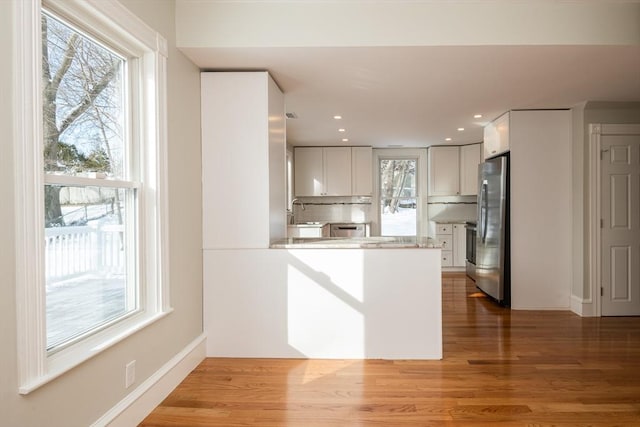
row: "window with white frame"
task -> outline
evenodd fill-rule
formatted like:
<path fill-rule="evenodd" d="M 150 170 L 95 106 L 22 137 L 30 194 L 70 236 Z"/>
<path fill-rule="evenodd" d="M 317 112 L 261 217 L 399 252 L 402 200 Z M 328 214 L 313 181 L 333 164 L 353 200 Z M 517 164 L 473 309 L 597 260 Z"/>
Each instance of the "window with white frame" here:
<path fill-rule="evenodd" d="M 25 25 L 17 27 L 16 42 L 25 54 L 14 64 L 19 117 L 16 135 L 16 217 L 23 234 L 16 249 L 19 323 L 21 392 L 25 394 L 169 312 L 167 270 L 165 89 L 166 42 L 116 1 L 47 0 L 40 5 L 38 0 L 16 3 L 16 18 Z M 38 100 L 36 108 L 30 108 L 29 95 Z"/>

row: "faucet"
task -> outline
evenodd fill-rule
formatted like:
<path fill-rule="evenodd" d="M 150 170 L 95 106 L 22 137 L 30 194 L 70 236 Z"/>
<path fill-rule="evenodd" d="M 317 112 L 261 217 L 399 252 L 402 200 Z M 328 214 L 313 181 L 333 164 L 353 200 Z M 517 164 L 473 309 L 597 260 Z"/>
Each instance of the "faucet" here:
<path fill-rule="evenodd" d="M 297 198 L 295 198 L 291 200 L 291 204 L 290 211 L 291 215 L 290 220 L 290 224 L 295 224 L 294 217 L 294 212 L 293 207 L 294 209 L 294 204 L 298 201 L 301 206 L 302 210 L 305 210 L 305 207 L 303 202 Z"/>

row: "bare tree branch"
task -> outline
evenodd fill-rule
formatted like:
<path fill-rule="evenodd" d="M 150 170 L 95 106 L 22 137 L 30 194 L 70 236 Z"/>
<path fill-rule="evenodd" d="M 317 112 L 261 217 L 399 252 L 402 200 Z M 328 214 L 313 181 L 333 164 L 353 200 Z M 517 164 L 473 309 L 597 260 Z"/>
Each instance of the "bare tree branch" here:
<path fill-rule="evenodd" d="M 66 74 L 70 67 L 76 54 L 79 38 L 78 34 L 73 33 L 69 39 L 65 51 L 61 64 L 55 75 L 51 81 L 51 86 L 53 91 L 56 91 L 60 83 Z"/>
<path fill-rule="evenodd" d="M 61 134 L 79 117 L 90 108 L 94 101 L 109 84 L 115 76 L 118 68 L 118 63 L 114 61 L 108 71 L 104 74 L 99 82 L 94 86 L 91 89 L 85 96 L 82 101 L 71 112 L 63 121 L 62 119 L 59 129 L 59 133 Z"/>

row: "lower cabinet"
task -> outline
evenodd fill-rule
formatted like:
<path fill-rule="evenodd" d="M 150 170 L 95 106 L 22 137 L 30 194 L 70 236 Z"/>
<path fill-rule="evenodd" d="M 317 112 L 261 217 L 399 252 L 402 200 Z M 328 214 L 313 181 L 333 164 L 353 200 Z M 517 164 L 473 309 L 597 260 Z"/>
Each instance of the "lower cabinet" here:
<path fill-rule="evenodd" d="M 442 268 L 460 268 L 465 267 L 466 253 L 466 232 L 464 223 L 436 223 L 436 240 L 441 248 L 442 260 Z"/>
<path fill-rule="evenodd" d="M 316 238 L 325 237 L 329 237 L 330 231 L 329 224 L 320 225 L 320 224 L 316 226 L 314 225 L 289 225 L 287 229 L 287 237 L 290 238 L 295 237 Z"/>

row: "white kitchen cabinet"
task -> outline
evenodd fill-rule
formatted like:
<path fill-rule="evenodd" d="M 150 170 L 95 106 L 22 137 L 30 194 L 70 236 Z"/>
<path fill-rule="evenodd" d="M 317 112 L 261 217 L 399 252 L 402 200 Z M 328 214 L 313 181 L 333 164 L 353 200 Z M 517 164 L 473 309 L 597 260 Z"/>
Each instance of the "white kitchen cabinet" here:
<path fill-rule="evenodd" d="M 304 148 L 295 148 L 294 153 L 294 187 L 296 196 L 319 196 L 323 195 L 324 189 L 324 178 L 323 151 L 323 147 L 306 147 Z"/>
<path fill-rule="evenodd" d="M 461 223 L 452 224 L 446 223 L 436 223 L 436 237 L 437 245 L 441 248 L 442 256 L 442 267 L 454 267 L 456 268 L 465 267 L 466 251 L 466 235 L 465 224 Z"/>
<path fill-rule="evenodd" d="M 478 185 L 478 166 L 481 162 L 481 144 L 471 144 L 471 145 L 460 146 L 460 195 L 477 195 Z"/>
<path fill-rule="evenodd" d="M 287 238 L 313 238 L 330 237 L 330 227 L 328 223 L 323 224 L 311 224 L 293 225 L 289 225 L 287 231 Z"/>
<path fill-rule="evenodd" d="M 372 147 L 296 147 L 294 153 L 294 181 L 295 193 L 296 197 L 313 196 L 337 196 L 372 195 Z"/>
<path fill-rule="evenodd" d="M 324 180 L 324 196 L 347 196 L 351 195 L 352 188 L 351 163 L 351 147 L 324 147 L 323 152 Z"/>
<path fill-rule="evenodd" d="M 480 143 L 462 146 L 454 146 L 432 147 L 429 150 L 429 196 L 442 196 L 477 195 L 477 176 L 478 166 L 481 161 Z"/>
<path fill-rule="evenodd" d="M 459 147 L 455 146 L 448 146 L 444 147 L 433 147 L 429 149 L 429 196 L 442 196 L 459 195 L 460 187 L 460 173 L 459 175 L 460 166 Z"/>
<path fill-rule="evenodd" d="M 351 147 L 352 153 L 351 152 L 352 165 L 351 169 L 352 175 L 352 195 L 359 196 L 368 196 L 372 195 L 373 187 L 373 179 L 372 170 L 373 160 L 372 147 Z"/>
<path fill-rule="evenodd" d="M 484 129 L 484 159 L 492 157 L 510 150 L 510 134 L 509 130 L 510 124 L 510 113 L 506 112 L 492 122 L 486 125 Z"/>
<path fill-rule="evenodd" d="M 451 225 L 453 226 L 453 249 L 452 247 L 453 254 L 453 266 L 458 267 L 466 267 L 466 231 L 465 224 L 461 223 Z"/>

